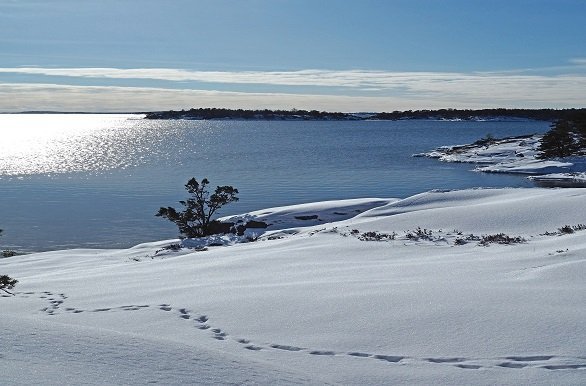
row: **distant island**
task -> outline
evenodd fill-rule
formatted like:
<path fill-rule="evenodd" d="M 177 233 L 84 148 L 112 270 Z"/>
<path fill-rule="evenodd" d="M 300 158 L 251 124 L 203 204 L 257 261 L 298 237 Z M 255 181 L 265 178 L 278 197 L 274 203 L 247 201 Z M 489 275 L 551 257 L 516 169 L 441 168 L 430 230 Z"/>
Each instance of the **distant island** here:
<path fill-rule="evenodd" d="M 427 110 L 414 110 L 372 113 L 351 113 L 299 110 L 254 110 L 215 108 L 193 108 L 188 110 L 173 111 L 174 110 L 145 113 L 145 119 L 175 119 L 208 120 L 286 120 L 343 121 L 370 120 L 406 120 L 421 119 L 474 121 L 520 119 L 548 121 L 554 121 L 564 119 L 569 119 L 574 116 L 586 114 L 586 108 L 576 109 L 507 109 L 503 108 L 491 109 L 449 109 Z"/>
<path fill-rule="evenodd" d="M 185 119 L 200 120 L 223 119 L 246 120 L 346 120 L 361 120 L 365 118 L 365 115 L 373 115 L 371 114 L 359 114 L 335 112 L 328 112 L 313 110 L 309 111 L 305 110 L 267 110 L 249 110 L 237 109 L 215 108 L 193 108 L 189 110 L 153 112 L 147 113 L 145 119 Z"/>

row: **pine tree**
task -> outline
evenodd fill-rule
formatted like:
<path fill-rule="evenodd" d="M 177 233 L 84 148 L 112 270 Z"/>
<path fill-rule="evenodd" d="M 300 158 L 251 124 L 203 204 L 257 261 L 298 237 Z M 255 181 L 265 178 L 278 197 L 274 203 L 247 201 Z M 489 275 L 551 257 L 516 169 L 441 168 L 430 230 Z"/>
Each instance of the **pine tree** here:
<path fill-rule="evenodd" d="M 213 224 L 212 217 L 220 208 L 229 203 L 238 201 L 238 190 L 231 186 L 217 186 L 213 194 L 210 194 L 207 188 L 209 182 L 206 177 L 199 183 L 195 178 L 191 178 L 185 186 L 186 190 L 194 197 L 178 202 L 185 207 L 185 211 L 179 212 L 171 207 L 161 207 L 156 215 L 157 216 L 166 218 L 177 225 L 181 234 L 188 238 L 202 237 L 212 234 L 211 225 Z"/>
<path fill-rule="evenodd" d="M 550 130 L 542 138 L 539 148 L 539 153 L 538 158 L 551 158 L 566 157 L 577 154 L 580 150 L 580 135 L 577 131 L 574 122 L 565 120 L 560 120 L 551 126 Z"/>

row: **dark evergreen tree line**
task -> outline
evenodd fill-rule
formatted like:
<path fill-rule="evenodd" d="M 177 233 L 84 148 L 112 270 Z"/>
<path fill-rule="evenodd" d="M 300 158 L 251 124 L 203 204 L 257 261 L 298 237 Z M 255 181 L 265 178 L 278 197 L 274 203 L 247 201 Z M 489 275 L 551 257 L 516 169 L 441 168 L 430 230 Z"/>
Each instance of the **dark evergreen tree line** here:
<path fill-rule="evenodd" d="M 393 120 L 416 119 L 454 119 L 469 120 L 503 118 L 519 118 L 548 121 L 554 121 L 564 119 L 568 119 L 574 115 L 586 112 L 586 109 L 507 109 L 503 108 L 487 109 L 450 109 L 428 110 L 414 110 L 359 114 L 310 110 L 252 110 L 217 108 L 193 108 L 188 110 L 152 112 L 147 113 L 145 118 L 150 119 L 231 119 L 254 120 Z"/>
<path fill-rule="evenodd" d="M 573 115 L 586 112 L 586 109 L 515 109 L 496 108 L 492 109 L 452 109 L 395 111 L 390 113 L 385 112 L 374 115 L 371 119 L 391 120 L 412 119 L 451 119 L 472 120 L 483 119 L 506 118 L 518 118 L 547 121 L 553 121 L 563 119 L 568 119 Z"/>
<path fill-rule="evenodd" d="M 150 119 L 200 119 L 204 120 L 211 119 L 236 119 L 253 120 L 257 119 L 262 120 L 283 120 L 287 119 L 292 120 L 347 120 L 360 119 L 351 114 L 336 112 L 326 112 L 314 110 L 309 111 L 307 110 L 250 110 L 218 108 L 193 108 L 188 110 L 156 112 L 147 113 L 145 118 Z"/>
<path fill-rule="evenodd" d="M 539 158 L 552 158 L 574 156 L 586 156 L 586 113 L 582 112 L 567 117 L 567 119 L 561 119 L 552 124 L 551 128 L 543 137 L 539 149 Z"/>

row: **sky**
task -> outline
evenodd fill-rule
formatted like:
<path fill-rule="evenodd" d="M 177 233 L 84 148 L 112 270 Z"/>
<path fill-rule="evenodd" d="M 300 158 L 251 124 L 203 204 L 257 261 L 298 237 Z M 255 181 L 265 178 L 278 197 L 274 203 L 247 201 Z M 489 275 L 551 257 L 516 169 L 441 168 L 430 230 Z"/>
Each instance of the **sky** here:
<path fill-rule="evenodd" d="M 87 111 L 122 112 L 196 108 L 201 107 L 307 109 L 353 112 L 448 108 L 561 108 L 586 107 L 586 0 L 193 0 L 0 0 L 0 112 L 39 111 Z"/>

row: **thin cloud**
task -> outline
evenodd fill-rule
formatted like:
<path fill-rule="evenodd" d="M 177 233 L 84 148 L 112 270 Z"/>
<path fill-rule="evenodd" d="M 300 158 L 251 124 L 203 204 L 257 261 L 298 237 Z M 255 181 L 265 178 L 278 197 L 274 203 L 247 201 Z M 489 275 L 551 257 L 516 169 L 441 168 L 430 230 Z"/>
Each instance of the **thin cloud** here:
<path fill-rule="evenodd" d="M 583 88 L 586 76 L 582 75 L 528 75 L 505 73 L 467 73 L 433 72 L 401 72 L 350 70 L 343 71 L 321 70 L 275 71 L 193 71 L 177 69 L 155 68 L 120 69 L 114 68 L 59 68 L 18 67 L 14 68 L 0 68 L 0 73 L 5 73 L 82 78 L 123 79 L 134 79 L 179 82 L 195 82 L 215 84 L 247 84 L 281 86 L 330 87 L 367 90 L 371 89 L 392 91 L 397 90 L 405 90 L 415 92 L 434 92 L 438 89 L 466 94 L 491 90 L 497 87 L 513 88 L 525 90 L 529 88 L 568 89 L 570 93 L 574 92 L 576 84 Z M 582 59 L 575 59 L 576 64 Z M 468 92 L 462 88 L 468 88 Z"/>
<path fill-rule="evenodd" d="M 36 76 L 30 83 L 0 83 L 1 111 L 46 110 L 121 111 L 139 111 L 186 108 L 197 106 L 249 108 L 314 108 L 339 111 L 385 111 L 402 109 L 457 107 L 582 107 L 585 99 L 586 74 L 551 75 L 503 72 L 479 73 L 433 72 L 401 72 L 354 70 L 339 71 L 329 70 L 270 71 L 194 71 L 164 68 L 141 68 L 129 69 L 107 68 L 63 68 L 15 67 L 0 69 L 6 79 L 12 74 L 24 74 Z M 89 79 L 111 80 L 112 86 L 94 86 Z M 141 80 L 141 87 L 124 87 L 124 80 Z M 46 78 L 59 77 L 57 85 L 41 81 Z M 586 59 L 577 58 L 572 61 L 576 67 Z M 256 85 L 262 85 L 265 92 L 255 92 Z M 161 81 L 171 82 L 167 87 L 161 86 Z M 76 85 L 66 84 L 74 77 Z"/>
<path fill-rule="evenodd" d="M 586 58 L 574 58 L 570 60 L 570 63 L 581 66 L 586 66 Z"/>
<path fill-rule="evenodd" d="M 573 98 L 539 90 L 533 93 L 522 93 L 517 90 L 501 90 L 495 94 L 486 89 L 484 93 L 469 93 L 462 97 L 466 86 L 460 85 L 460 93 L 440 89 L 395 96 L 361 96 L 313 94 L 232 92 L 228 91 L 184 89 L 172 89 L 149 87 L 91 86 L 79 86 L 47 84 L 12 83 L 0 84 L 1 111 L 7 112 L 39 110 L 68 111 L 105 111 L 114 112 L 145 111 L 207 107 L 290 109 L 295 108 L 350 112 L 363 111 L 391 111 L 395 110 L 448 108 L 531 107 L 537 108 L 554 107 L 572 107 L 581 106 L 584 100 L 581 96 Z"/>

